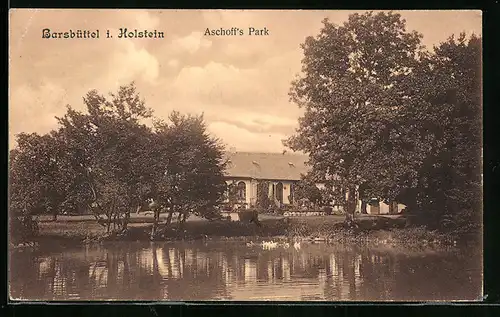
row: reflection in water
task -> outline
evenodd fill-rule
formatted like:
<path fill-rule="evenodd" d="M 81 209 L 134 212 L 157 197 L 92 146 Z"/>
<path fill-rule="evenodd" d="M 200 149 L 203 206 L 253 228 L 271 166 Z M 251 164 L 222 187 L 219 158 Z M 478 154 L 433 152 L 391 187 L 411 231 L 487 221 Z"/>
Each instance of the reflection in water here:
<path fill-rule="evenodd" d="M 37 251 L 12 251 L 11 256 L 10 286 L 12 298 L 48 300 L 90 300 L 94 299 L 149 300 L 367 300 L 432 300 L 477 299 L 481 292 L 481 267 L 480 254 L 472 255 L 473 250 L 431 252 L 421 253 L 347 246 L 303 245 L 299 251 L 293 248 L 268 250 L 250 247 L 242 243 L 214 243 L 209 244 L 193 243 L 118 243 L 104 246 L 84 247 L 59 252 Z"/>

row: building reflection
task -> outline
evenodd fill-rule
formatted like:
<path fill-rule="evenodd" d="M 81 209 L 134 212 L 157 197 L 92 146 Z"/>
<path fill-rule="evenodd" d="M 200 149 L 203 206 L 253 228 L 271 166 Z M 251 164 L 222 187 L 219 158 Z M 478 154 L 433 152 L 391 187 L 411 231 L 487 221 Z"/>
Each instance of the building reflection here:
<path fill-rule="evenodd" d="M 143 300 L 326 300 L 330 301 L 347 300 L 386 300 L 397 299 L 406 300 L 431 299 L 435 296 L 457 298 L 464 294 L 456 291 L 468 284 L 470 288 L 481 289 L 481 278 L 477 271 L 460 269 L 467 259 L 452 255 L 445 257 L 439 254 L 420 256 L 373 250 L 374 249 L 342 246 L 331 247 L 314 245 L 304 246 L 300 250 L 290 249 L 265 250 L 238 245 L 227 245 L 135 243 L 95 247 L 88 247 L 56 253 L 39 254 L 27 252 L 20 252 L 11 257 L 10 286 L 11 297 L 47 300 L 75 299 L 84 300 L 98 299 Z"/>
<path fill-rule="evenodd" d="M 245 259 L 244 262 L 244 281 L 247 283 L 253 283 L 257 281 L 257 264 L 250 259 Z"/>

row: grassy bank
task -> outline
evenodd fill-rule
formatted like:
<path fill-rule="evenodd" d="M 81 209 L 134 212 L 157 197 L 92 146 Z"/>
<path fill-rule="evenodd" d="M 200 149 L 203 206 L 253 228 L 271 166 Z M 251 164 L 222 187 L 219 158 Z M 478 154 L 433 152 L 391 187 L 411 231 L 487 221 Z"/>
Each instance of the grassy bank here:
<path fill-rule="evenodd" d="M 209 221 L 198 219 L 189 219 L 182 228 L 175 223 L 163 231 L 160 240 L 232 239 L 240 239 L 247 240 L 255 238 L 290 239 L 301 239 L 313 241 L 321 241 L 347 243 L 360 242 L 368 242 L 388 244 L 423 245 L 429 245 L 456 244 L 458 238 L 452 235 L 429 231 L 424 228 L 407 227 L 405 219 L 400 217 L 368 216 L 357 217 L 356 227 L 348 229 L 344 227 L 342 216 L 295 217 L 288 218 L 267 216 L 261 218 L 260 224 L 225 221 Z M 77 221 L 72 218 L 69 222 L 60 218 L 57 222 L 43 221 L 39 223 L 40 231 L 37 241 L 41 242 L 45 241 L 67 243 L 77 243 L 100 240 L 106 234 L 105 228 L 92 221 L 85 220 Z M 130 224 L 128 233 L 118 239 L 130 241 L 148 240 L 152 225 L 149 221 L 145 222 L 134 221 Z"/>

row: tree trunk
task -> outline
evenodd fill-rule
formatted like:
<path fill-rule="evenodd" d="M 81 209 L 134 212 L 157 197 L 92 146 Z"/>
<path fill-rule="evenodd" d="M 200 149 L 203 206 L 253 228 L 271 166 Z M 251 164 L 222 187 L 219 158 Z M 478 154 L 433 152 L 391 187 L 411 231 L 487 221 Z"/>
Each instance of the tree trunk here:
<path fill-rule="evenodd" d="M 361 214 L 365 214 L 369 213 L 367 211 L 367 204 L 366 200 L 363 199 L 361 203 Z"/>
<path fill-rule="evenodd" d="M 158 224 L 159 223 L 160 215 L 160 208 L 155 208 L 154 213 L 154 223 Z"/>
<path fill-rule="evenodd" d="M 366 198 L 367 185 L 365 184 L 361 184 L 358 189 L 359 199 L 361 200 L 360 213 L 363 214 L 367 214 L 367 196 Z"/>
<path fill-rule="evenodd" d="M 55 208 L 52 212 L 52 221 L 56 222 L 57 220 L 57 215 L 58 215 L 56 210 Z"/>
<path fill-rule="evenodd" d="M 349 227 L 353 224 L 354 220 L 354 215 L 356 206 L 355 195 L 355 189 L 353 188 L 349 188 L 347 193 L 346 212 L 346 223 Z"/>
<path fill-rule="evenodd" d="M 107 233 L 109 234 L 111 230 L 111 225 L 113 221 L 114 207 L 114 199 L 111 203 L 110 208 L 108 211 L 107 218 Z"/>
<path fill-rule="evenodd" d="M 389 204 L 389 214 L 395 214 L 394 202 L 392 201 L 390 201 Z"/>
<path fill-rule="evenodd" d="M 157 234 L 158 225 L 160 212 L 160 208 L 159 208 L 156 206 L 153 211 L 154 213 L 154 218 L 152 230 L 151 235 L 151 239 L 155 238 Z"/>
<path fill-rule="evenodd" d="M 125 214 L 124 221 L 123 219 L 122 231 L 127 231 L 128 229 L 128 224 L 130 219 L 130 215 L 131 211 L 128 209 L 127 209 Z"/>
<path fill-rule="evenodd" d="M 187 216 L 187 212 L 182 212 L 178 215 L 180 216 L 179 223 L 178 225 L 180 230 L 183 230 L 184 228 L 185 223 Z"/>
<path fill-rule="evenodd" d="M 167 220 L 166 221 L 166 225 L 170 225 L 171 224 L 172 216 L 173 218 L 174 209 L 172 206 L 168 212 Z"/>
<path fill-rule="evenodd" d="M 106 227 L 106 225 L 103 218 L 100 217 L 100 215 L 99 211 L 101 211 L 101 209 L 99 207 L 96 211 L 91 205 L 87 205 L 87 207 L 90 211 L 91 209 L 92 214 L 96 220 L 98 224 L 104 227 Z"/>

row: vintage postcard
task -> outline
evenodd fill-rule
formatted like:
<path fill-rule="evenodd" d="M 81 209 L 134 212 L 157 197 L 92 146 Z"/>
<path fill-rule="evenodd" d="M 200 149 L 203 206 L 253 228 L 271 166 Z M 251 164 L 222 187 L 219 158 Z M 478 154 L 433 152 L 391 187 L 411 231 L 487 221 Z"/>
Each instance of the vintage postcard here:
<path fill-rule="evenodd" d="M 132 10 L 15 9 L 9 12 L 9 291 L 11 301 L 113 301 L 117 300 L 188 301 L 478 301 L 483 299 L 482 192 L 482 11 Z"/>

